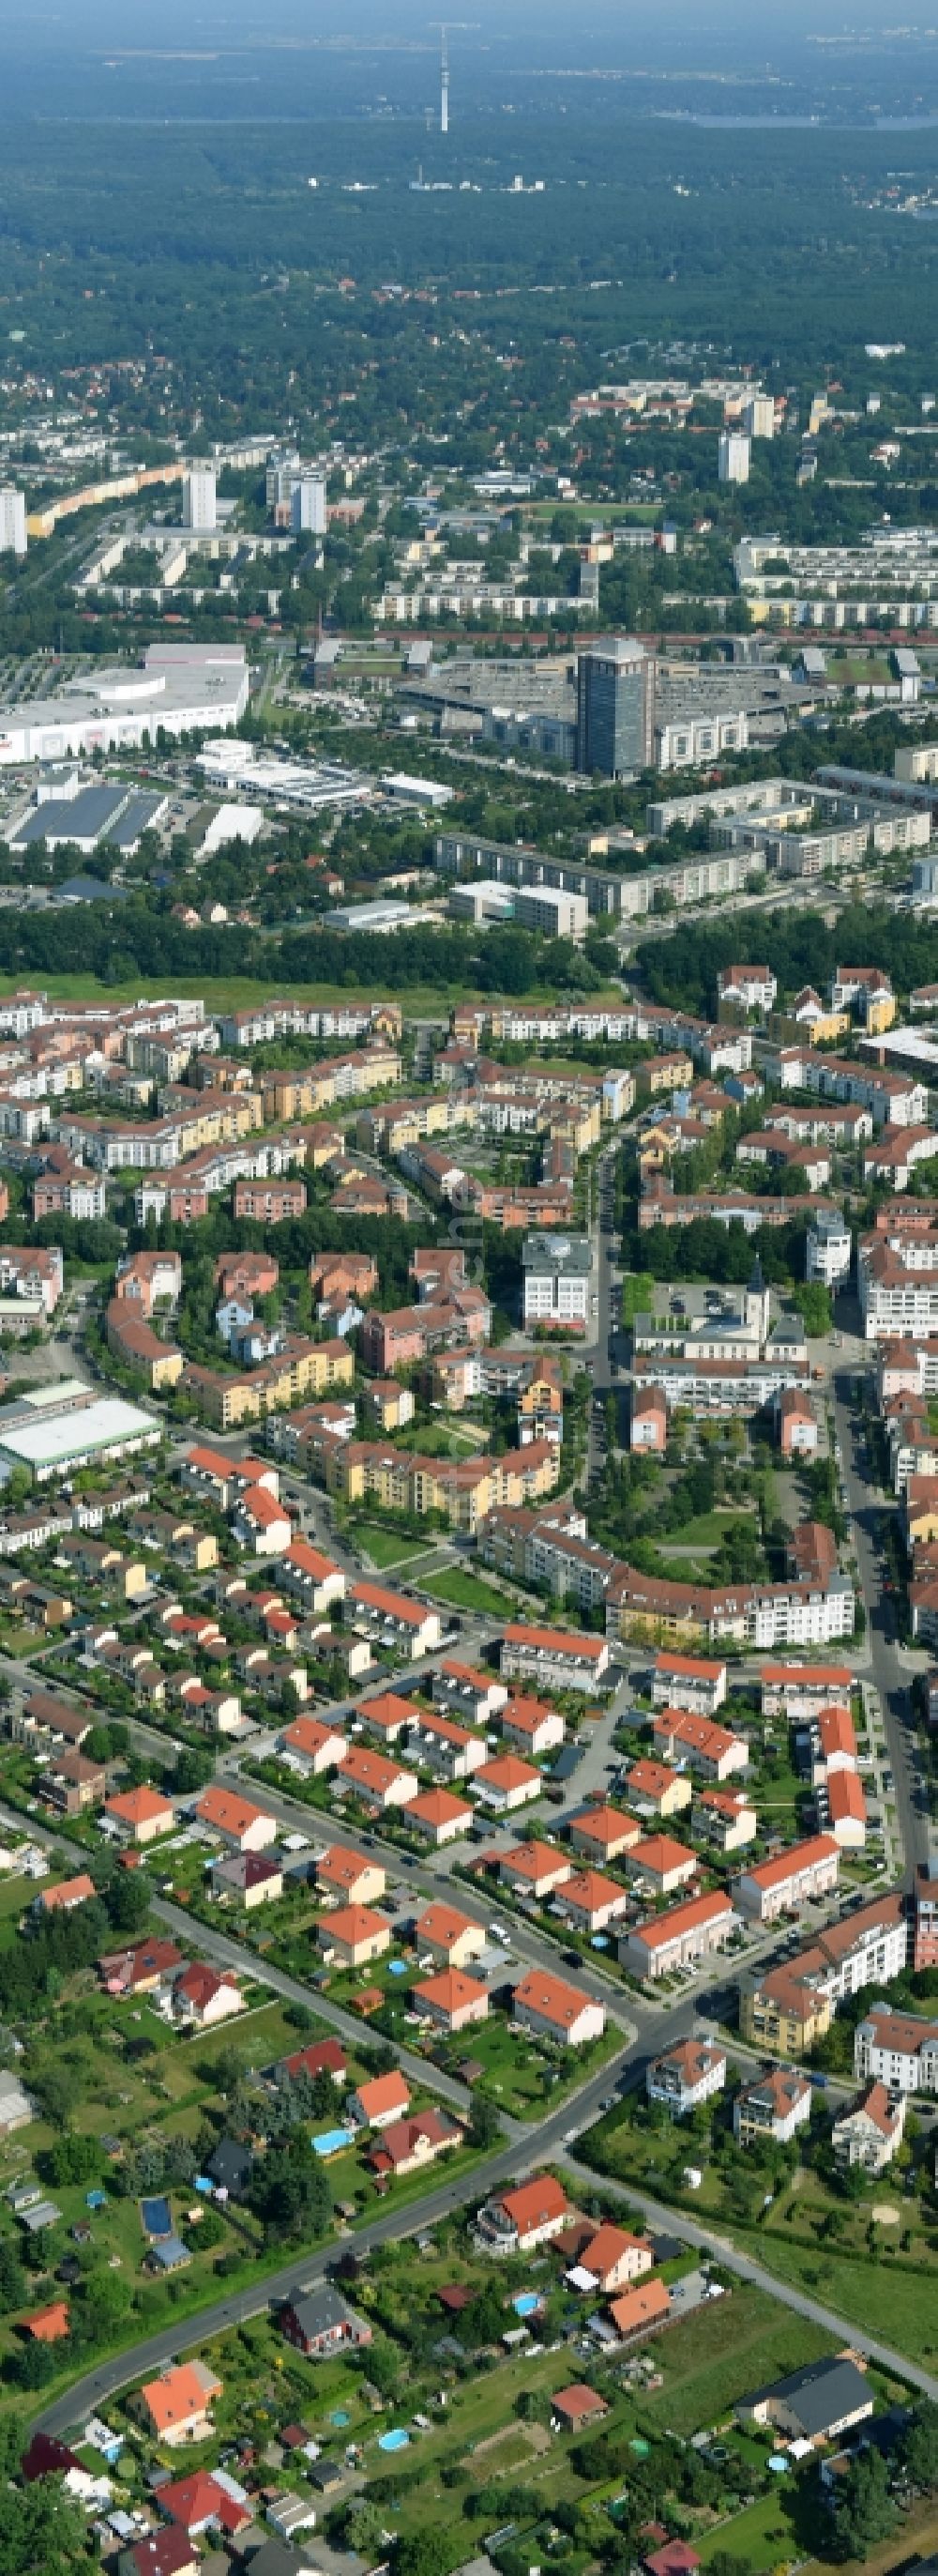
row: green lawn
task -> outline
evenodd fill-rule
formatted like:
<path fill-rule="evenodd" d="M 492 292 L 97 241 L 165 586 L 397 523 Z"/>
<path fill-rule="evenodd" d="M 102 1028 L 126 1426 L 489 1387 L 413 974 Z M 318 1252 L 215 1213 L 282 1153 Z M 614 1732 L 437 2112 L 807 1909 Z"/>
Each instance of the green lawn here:
<path fill-rule="evenodd" d="M 650 1274 L 644 1274 L 627 1272 L 623 1279 L 621 1292 L 622 1302 L 622 1321 L 626 1327 L 630 1326 L 637 1314 L 654 1311 L 656 1283 Z"/>
<path fill-rule="evenodd" d="M 747 1507 L 737 1508 L 717 1508 L 708 1513 L 700 1514 L 675 1530 L 660 1533 L 656 1542 L 662 1551 L 693 1546 L 710 1547 L 719 1546 L 734 1523 L 744 1520 L 753 1521 L 753 1514 Z"/>
<path fill-rule="evenodd" d="M 403 1562 L 412 1557 L 424 1553 L 430 1544 L 430 1540 L 418 1540 L 370 1522 L 348 1522 L 347 1533 L 353 1544 L 365 1550 L 379 1569 Z"/>
<path fill-rule="evenodd" d="M 469 2054 L 482 2065 L 484 2074 L 475 2087 L 509 2115 L 522 2119 L 545 2115 L 548 2098 L 544 2084 L 545 2060 L 528 2040 L 510 2037 L 509 2026 L 501 2016 L 491 2015 L 486 2023 L 473 2027 L 460 2036 L 458 2051 L 454 2048 L 452 2062 L 455 2068 L 456 2056 Z"/>
<path fill-rule="evenodd" d="M 897 2242 L 902 2228 L 876 2231 L 884 2249 L 874 2261 L 864 2244 L 848 2252 L 776 2230 L 748 2229 L 732 2226 L 733 2239 L 754 2254 L 769 2271 L 863 2327 L 875 2316 L 877 2332 L 898 2350 L 932 2367 L 938 2350 L 938 2267 L 927 2235 L 919 2233 L 914 2251 L 906 2256 L 884 2250 L 891 2235 Z M 871 2206 L 880 2200 L 900 2207 L 902 2219 L 916 2206 L 898 2201 L 887 2177 L 862 2205 L 863 2227 L 868 2223 Z"/>
<path fill-rule="evenodd" d="M 695 2545 L 705 2567 L 719 2551 L 725 2551 L 745 2563 L 750 2576 L 767 2576 L 787 2556 L 802 2556 L 796 2522 L 789 2508 L 796 2500 L 797 2491 L 793 2477 L 778 2479 L 776 2490 L 760 2497 L 726 2522 L 721 2522 L 707 2534 L 695 2534 Z"/>
<path fill-rule="evenodd" d="M 43 973 L 43 986 L 53 997 L 78 999 L 105 996 L 111 1002 L 127 1002 L 142 998 L 158 998 L 165 993 L 167 979 L 136 976 L 126 983 L 105 984 L 88 973 Z M 264 1003 L 270 998 L 271 982 L 249 978 L 175 977 L 171 977 L 174 993 L 204 999 L 208 1014 Z M 325 982 L 295 986 L 278 978 L 275 990 L 285 998 L 297 997 L 309 1002 L 336 1003 L 373 1000 L 375 994 Z M 405 989 L 407 1014 L 448 1021 L 455 996 L 450 988 L 418 984 Z M 524 995 L 531 1006 L 556 1004 L 556 991 L 544 989 Z M 604 1003 L 621 1004 L 621 990 L 610 987 L 589 998 L 600 1008 Z M 488 1000 L 482 991 L 468 990 L 457 997 L 462 1003 Z M 1 976 L 0 993 L 14 991 L 23 978 Z M 403 1003 L 405 995 L 402 991 L 393 997 Z"/>
<path fill-rule="evenodd" d="M 721 2422 L 744 2393 L 825 2355 L 835 2348 L 831 2336 L 777 2304 L 768 2294 L 748 2284 L 738 2283 L 718 2302 L 709 2302 L 663 2334 L 654 2345 L 656 2363 L 663 2372 L 663 2387 L 642 2397 L 642 2407 L 657 2422 L 683 2437 Z"/>
<path fill-rule="evenodd" d="M 18 1936 L 18 1926 L 21 1918 L 28 1910 L 37 1891 L 35 1883 L 19 1875 L 9 1874 L 0 1879 L 0 1949 L 4 1950 L 12 1947 Z M 54 1883 L 54 1874 L 44 1884 Z"/>
<path fill-rule="evenodd" d="M 467 1432 L 458 1430 L 453 1426 L 435 1423 L 412 1424 L 398 1437 L 395 1445 L 411 1453 L 433 1458 L 452 1459 L 475 1453 L 480 1447 L 477 1430 L 474 1426 Z"/>
<path fill-rule="evenodd" d="M 438 1575 L 431 1576 L 420 1588 L 433 1600 L 459 1608 L 476 1611 L 485 1616 L 503 1620 L 510 1614 L 511 1605 L 505 1594 L 486 1582 L 457 1568 L 452 1568 Z"/>

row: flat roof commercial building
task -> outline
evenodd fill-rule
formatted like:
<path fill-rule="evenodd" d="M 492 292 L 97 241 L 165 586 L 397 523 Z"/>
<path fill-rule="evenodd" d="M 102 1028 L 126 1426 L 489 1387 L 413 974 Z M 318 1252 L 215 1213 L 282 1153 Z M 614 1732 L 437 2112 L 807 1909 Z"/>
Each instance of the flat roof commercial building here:
<path fill-rule="evenodd" d="M 58 1387 L 38 1389 L 11 1405 L 0 1407 L 0 1480 L 15 1467 L 25 1468 L 36 1483 L 71 1475 L 82 1469 L 118 1460 L 159 1444 L 162 1434 L 160 1424 L 139 1408 L 116 1396 L 97 1396 L 78 1381 L 62 1381 Z"/>
<path fill-rule="evenodd" d="M 41 798 L 18 822 L 9 835 L 9 847 L 17 852 L 42 844 L 51 852 L 65 845 L 76 847 L 82 855 L 90 855 L 102 844 L 112 844 L 123 856 L 134 855 L 143 831 L 153 827 L 165 813 L 168 801 L 163 795 L 133 794 L 125 786 L 94 783 L 81 787 L 74 796 Z"/>
<path fill-rule="evenodd" d="M 369 774 L 344 767 L 335 762 L 290 760 L 268 754 L 243 741 L 230 743 L 222 739 L 207 741 L 197 764 L 209 787 L 242 794 L 278 808 L 312 815 L 327 808 L 354 809 L 368 805 L 374 797 L 375 782 Z"/>
<path fill-rule="evenodd" d="M 241 645 L 154 645 L 147 646 L 141 665 L 116 667 L 77 680 L 54 696 L 0 707 L 0 767 L 36 760 L 53 761 L 122 749 L 138 749 L 161 731 L 176 738 L 187 732 L 234 727 L 247 708 L 250 676 Z"/>

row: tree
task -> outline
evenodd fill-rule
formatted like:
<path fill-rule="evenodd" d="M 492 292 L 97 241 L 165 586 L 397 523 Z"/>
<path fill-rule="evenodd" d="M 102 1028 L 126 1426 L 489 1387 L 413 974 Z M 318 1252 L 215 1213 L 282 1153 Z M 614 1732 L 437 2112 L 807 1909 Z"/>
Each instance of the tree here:
<path fill-rule="evenodd" d="M 379 2395 L 385 2398 L 393 2398 L 399 2390 L 401 2378 L 401 2360 L 394 2346 L 386 2336 L 376 2336 L 367 2351 L 365 2362 L 366 2376 Z"/>
<path fill-rule="evenodd" d="M 365 2558 L 370 2563 L 376 2560 L 380 2553 L 384 2525 L 382 2513 L 364 2497 L 355 2501 L 342 2517 L 342 2531 L 346 2546 Z"/>
<path fill-rule="evenodd" d="M 63 2129 L 77 2106 L 81 2096 L 81 2083 L 78 2075 L 73 2068 L 60 2060 L 55 2065 L 44 2065 L 34 2074 L 30 2073 L 31 2088 L 39 2100 L 46 2118 L 56 2128 Z"/>
<path fill-rule="evenodd" d="M 490 2280 L 463 2313 L 463 2325 L 469 2329 L 473 2346 L 478 2346 L 498 2341 L 505 2328 L 505 2294 L 495 2281 Z"/>
<path fill-rule="evenodd" d="M 922 2492 L 934 2492 L 938 2485 L 938 2405 L 926 2399 L 915 2406 L 899 2442 L 898 2456 L 911 2483 Z"/>
<path fill-rule="evenodd" d="M 10 2352 L 4 2365 L 6 2377 L 15 2385 L 26 2391 L 40 2390 L 54 2377 L 61 2366 L 65 2345 L 58 2343 L 54 2346 L 40 2341 L 27 2341 Z M 2 2544 L 0 2544 L 0 2571 L 2 2571 Z"/>
<path fill-rule="evenodd" d="M 7 2312 L 14 2310 L 22 2305 L 26 2296 L 26 2277 L 14 2243 L 10 2238 L 0 2238 L 0 2310 Z"/>
<path fill-rule="evenodd" d="M 75 2576 L 75 2572 L 89 2556 L 86 2519 L 83 2507 L 65 2494 L 60 2479 L 46 2476 L 19 2490 L 8 2488 L 4 2491 L 2 2525 L 0 2532 L 0 2576 L 33 2576 L 36 2569 L 41 2567 L 44 2576 Z"/>
<path fill-rule="evenodd" d="M 550 2393 L 544 2389 L 535 2388 L 521 2391 L 514 2401 L 514 2412 L 521 2421 L 550 2425 L 553 2409 Z"/>
<path fill-rule="evenodd" d="M 80 2135 L 67 2135 L 58 2139 L 42 2158 L 37 2160 L 44 2177 L 57 2187 L 87 2183 L 98 2175 L 101 2165 L 101 2151 L 94 2140 Z"/>
<path fill-rule="evenodd" d="M 148 1917 L 151 1890 L 143 1875 L 121 1870 L 116 1875 L 107 1895 L 107 1906 L 112 1929 L 131 1936 L 141 1931 Z"/>
<path fill-rule="evenodd" d="M 440 2561 L 439 2542 L 432 2530 L 427 2530 L 396 2542 L 393 2555 L 394 2576 L 438 2576 Z"/>
<path fill-rule="evenodd" d="M 891 2495 L 887 2463 L 879 2452 L 871 2449 L 859 2453 L 843 2480 L 839 2492 L 835 2521 L 838 2555 L 844 2559 L 865 2559 L 874 2544 L 891 2536 L 898 2520 L 897 2508 Z"/>
<path fill-rule="evenodd" d="M 26 2419 L 13 2412 L 0 2416 L 0 2485 L 6 2490 L 7 2481 L 17 2474 L 21 2458 L 27 2442 L 27 2432 Z"/>
<path fill-rule="evenodd" d="M 249 2196 L 253 2210 L 263 2220 L 269 2241 L 296 2240 L 324 2234 L 332 2215 L 332 2195 L 323 2167 L 304 2144 L 269 2155 L 253 2179 Z"/>
<path fill-rule="evenodd" d="M 197 1792 L 205 1786 L 212 1776 L 214 1768 L 214 1758 L 209 1748 L 183 1746 L 180 1750 L 175 1765 L 169 1775 L 171 1790 L 180 1793 Z"/>
<path fill-rule="evenodd" d="M 311 2033 L 316 2027 L 315 2016 L 309 2007 L 297 2001 L 289 2001 L 283 2007 L 283 2018 L 292 2028 L 303 2034 Z"/>
<path fill-rule="evenodd" d="M 199 2070 L 203 2080 L 208 2080 L 218 2092 L 227 2098 L 244 2082 L 245 2062 L 242 2052 L 231 2044 L 219 2051 L 217 2058 L 206 2060 Z"/>
<path fill-rule="evenodd" d="M 472 2100 L 472 2112 L 469 2133 L 469 2141 L 474 2147 L 486 2149 L 494 2145 L 501 2135 L 501 2123 L 497 2107 L 483 2094 L 476 2092 Z"/>
<path fill-rule="evenodd" d="M 79 2340 L 95 2346 L 110 2343 L 119 2335 L 129 2314 L 132 2294 L 129 2285 L 121 2278 L 107 2270 L 92 2274 L 82 2285 L 80 2298 L 76 2300 L 72 2313 L 72 2333 Z"/>

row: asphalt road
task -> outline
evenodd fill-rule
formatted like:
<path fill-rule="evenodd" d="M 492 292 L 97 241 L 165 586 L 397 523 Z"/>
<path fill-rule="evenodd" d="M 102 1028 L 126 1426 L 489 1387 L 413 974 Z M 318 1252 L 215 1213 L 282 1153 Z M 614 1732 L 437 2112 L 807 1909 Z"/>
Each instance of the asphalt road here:
<path fill-rule="evenodd" d="M 921 1783 L 912 1719 L 910 1688 L 899 1661 L 894 1606 L 885 1590 L 881 1534 L 885 1508 L 878 1496 L 865 1463 L 865 1434 L 862 1426 L 855 1423 L 849 1396 L 850 1377 L 845 1373 L 837 1375 L 833 1387 L 836 1428 L 841 1455 L 841 1474 L 853 1531 L 860 1583 L 867 1618 L 866 1669 L 880 1699 L 885 1740 L 894 1783 L 896 1824 L 907 1873 L 928 1856 L 930 1835 L 927 1793 L 920 1804 Z"/>

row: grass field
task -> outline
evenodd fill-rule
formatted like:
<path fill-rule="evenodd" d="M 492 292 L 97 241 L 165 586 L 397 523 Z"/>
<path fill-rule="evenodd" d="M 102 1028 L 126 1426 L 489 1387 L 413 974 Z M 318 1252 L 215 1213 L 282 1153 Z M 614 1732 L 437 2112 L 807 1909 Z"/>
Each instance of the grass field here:
<path fill-rule="evenodd" d="M 700 1514 L 686 1524 L 675 1530 L 659 1534 L 657 1543 L 662 1552 L 689 1547 L 718 1547 L 733 1524 L 742 1520 L 753 1521 L 753 1513 L 743 1508 L 718 1508 L 708 1513 Z"/>
<path fill-rule="evenodd" d="M 748 2284 L 738 2284 L 718 2303 L 708 2302 L 666 2333 L 654 2348 L 663 2373 L 663 2387 L 643 2398 L 642 2405 L 652 2419 L 684 2436 L 722 2422 L 738 2399 L 747 2392 L 831 2352 L 833 2340 L 819 2328 L 779 2306 L 769 2295 Z"/>
<path fill-rule="evenodd" d="M 459 1433 L 449 1426 L 438 1423 L 411 1424 L 395 1442 L 398 1447 L 419 1455 L 447 1459 L 463 1457 L 476 1451 L 479 1445 L 476 1430 Z"/>
<path fill-rule="evenodd" d="M 465 1573 L 456 1567 L 442 1573 L 432 1576 L 421 1587 L 429 1597 L 444 1604 L 479 1612 L 481 1615 L 504 1620 L 512 1607 L 505 1594 L 476 1576 Z"/>
<path fill-rule="evenodd" d="M 734 2516 L 729 2524 L 720 2522 L 709 2534 L 698 2534 L 695 2543 L 705 2568 L 718 2552 L 727 2551 L 746 2565 L 748 2576 L 766 2576 L 790 2553 L 794 2554 L 798 2536 L 789 2508 L 797 2493 L 793 2479 L 779 2479 L 775 2491 L 758 2498 Z"/>
<path fill-rule="evenodd" d="M 656 1284 L 650 1274 L 625 1273 L 621 1291 L 623 1324 L 627 1327 L 631 1325 L 636 1315 L 654 1311 Z"/>
<path fill-rule="evenodd" d="M 431 1542 L 411 1538 L 372 1522 L 348 1523 L 348 1536 L 368 1553 L 377 1567 L 386 1568 L 427 1552 Z"/>
<path fill-rule="evenodd" d="M 871 2314 L 875 2314 L 877 2332 L 893 2347 L 932 2367 L 938 2352 L 938 2269 L 922 2235 L 912 2253 L 904 2257 L 884 2250 L 875 2261 L 863 2245 L 850 2252 L 763 2230 L 744 2230 L 735 2225 L 731 2231 L 736 2241 L 756 2254 L 766 2269 L 860 2325 L 868 2326 Z M 887 2177 L 877 2196 L 895 2205 Z M 870 2211 L 864 2203 L 862 2216 L 865 2227 Z M 887 2230 L 877 2231 L 885 2245 Z M 899 2200 L 903 2219 L 907 2213 Z"/>
<path fill-rule="evenodd" d="M 105 997 L 111 1004 L 164 996 L 169 982 L 174 994 L 204 999 L 208 1013 L 249 1007 L 269 1000 L 272 989 L 285 998 L 297 997 L 326 1004 L 374 1000 L 374 991 L 322 982 L 304 984 L 247 978 L 178 977 L 151 979 L 137 975 L 125 983 L 106 984 L 88 974 L 42 974 L 42 988 L 55 998 L 70 999 Z M 414 984 L 394 996 L 405 1000 L 408 1014 L 438 1018 L 447 1025 L 454 998 L 450 988 Z M 621 990 L 610 987 L 590 997 L 591 1003 L 621 1005 Z M 556 992 L 544 989 L 524 995 L 532 1006 L 556 1004 Z M 22 977 L 0 976 L 0 993 L 12 992 L 22 981 Z M 468 989 L 458 995 L 460 1002 L 485 1001 L 485 993 Z"/>

